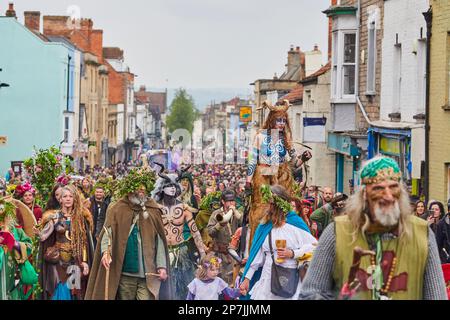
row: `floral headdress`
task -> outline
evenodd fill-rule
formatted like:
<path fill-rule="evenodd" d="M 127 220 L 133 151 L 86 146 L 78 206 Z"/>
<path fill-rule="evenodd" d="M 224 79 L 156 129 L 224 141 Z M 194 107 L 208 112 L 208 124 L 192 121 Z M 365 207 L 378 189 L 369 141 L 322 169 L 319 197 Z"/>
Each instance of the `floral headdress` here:
<path fill-rule="evenodd" d="M 202 264 L 205 269 L 209 269 L 212 266 L 219 268 L 223 260 L 218 257 L 214 256 L 208 260 L 203 262 L 203 264 Z"/>
<path fill-rule="evenodd" d="M 56 183 L 60 184 L 64 186 L 68 185 L 71 181 L 71 177 L 67 175 L 64 173 L 62 174 L 56 178 Z"/>
<path fill-rule="evenodd" d="M 262 185 L 261 188 L 262 197 L 263 203 L 269 203 L 273 200 L 274 204 L 279 208 L 286 214 L 291 211 L 293 211 L 293 207 L 292 206 L 289 202 L 282 198 L 272 193 L 272 191 L 269 185 Z"/>
<path fill-rule="evenodd" d="M 36 191 L 30 183 L 31 182 L 25 182 L 24 184 L 17 186 L 15 190 L 15 194 L 19 197 L 23 197 L 23 195 L 27 192 L 31 192 L 34 196 L 36 192 Z"/>

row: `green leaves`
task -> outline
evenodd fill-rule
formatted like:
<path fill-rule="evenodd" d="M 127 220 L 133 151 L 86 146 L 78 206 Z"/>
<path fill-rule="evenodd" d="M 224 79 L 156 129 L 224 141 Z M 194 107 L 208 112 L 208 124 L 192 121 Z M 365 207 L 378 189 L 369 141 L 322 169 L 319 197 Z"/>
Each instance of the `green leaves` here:
<path fill-rule="evenodd" d="M 57 177 L 63 173 L 67 174 L 67 175 L 73 172 L 73 168 L 70 159 L 61 153 L 61 152 L 57 147 L 53 146 L 48 149 L 41 149 L 35 152 L 33 156 L 24 161 L 24 166 L 26 170 L 31 176 L 31 182 L 38 192 L 37 197 L 37 201 L 41 206 L 47 202 L 54 184 Z"/>
<path fill-rule="evenodd" d="M 136 191 L 142 186 L 144 186 L 148 194 L 153 190 L 156 179 L 155 173 L 148 168 L 142 168 L 136 169 L 136 168 L 131 170 L 125 177 L 118 181 L 116 183 L 113 191 L 115 200 L 122 198 L 128 194 Z"/>
<path fill-rule="evenodd" d="M 204 197 L 201 202 L 200 205 L 200 210 L 212 211 L 212 203 L 215 202 L 220 202 L 222 194 L 220 191 L 216 191 L 216 192 L 211 193 Z"/>
<path fill-rule="evenodd" d="M 16 206 L 11 202 L 3 200 L 5 199 L 0 199 L 0 222 L 4 222 L 6 218 L 6 217 L 10 217 L 13 219 L 15 219 L 16 215 Z"/>
<path fill-rule="evenodd" d="M 285 213 L 287 213 L 294 210 L 291 204 L 287 201 L 278 196 L 274 195 L 271 190 L 269 185 L 262 185 L 260 189 L 261 190 L 263 203 L 269 203 L 273 200 L 274 204 L 279 208 Z"/>

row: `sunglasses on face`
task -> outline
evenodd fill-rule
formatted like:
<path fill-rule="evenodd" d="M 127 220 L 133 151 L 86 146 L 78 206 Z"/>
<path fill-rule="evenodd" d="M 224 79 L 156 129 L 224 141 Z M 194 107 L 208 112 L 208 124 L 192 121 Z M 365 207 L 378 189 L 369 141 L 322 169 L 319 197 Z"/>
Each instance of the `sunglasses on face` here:
<path fill-rule="evenodd" d="M 287 123 L 287 120 L 284 118 L 276 118 L 276 123 L 285 124 Z"/>

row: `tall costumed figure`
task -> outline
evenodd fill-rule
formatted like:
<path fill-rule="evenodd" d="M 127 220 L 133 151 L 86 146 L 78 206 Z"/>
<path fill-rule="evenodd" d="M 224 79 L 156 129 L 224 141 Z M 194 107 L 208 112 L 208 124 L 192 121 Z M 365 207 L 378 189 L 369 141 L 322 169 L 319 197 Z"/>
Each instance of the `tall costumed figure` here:
<path fill-rule="evenodd" d="M 249 157 L 246 184 L 246 192 L 247 196 L 251 195 L 249 216 L 250 238 L 252 240 L 256 229 L 262 218 L 269 208 L 268 203 L 263 203 L 260 187 L 263 185 L 280 185 L 284 187 L 289 194 L 292 194 L 294 181 L 292 172 L 298 168 L 312 157 L 309 151 L 304 152 L 299 156 L 292 144 L 292 132 L 288 115 L 288 111 L 290 104 L 288 100 L 284 100 L 282 103 L 274 106 L 268 101 L 263 102 L 261 109 L 269 109 L 269 113 L 262 127 L 256 134 Z"/>

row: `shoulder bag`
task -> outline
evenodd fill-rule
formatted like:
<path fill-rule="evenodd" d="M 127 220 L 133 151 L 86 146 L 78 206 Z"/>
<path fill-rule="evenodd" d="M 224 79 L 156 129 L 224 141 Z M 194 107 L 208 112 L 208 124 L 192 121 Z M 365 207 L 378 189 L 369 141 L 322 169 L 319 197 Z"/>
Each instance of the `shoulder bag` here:
<path fill-rule="evenodd" d="M 299 282 L 299 273 L 297 268 L 287 268 L 280 266 L 275 263 L 274 254 L 272 246 L 272 230 L 269 234 L 269 245 L 272 259 L 271 280 L 271 292 L 275 295 L 286 298 L 290 298 L 296 293 Z"/>

